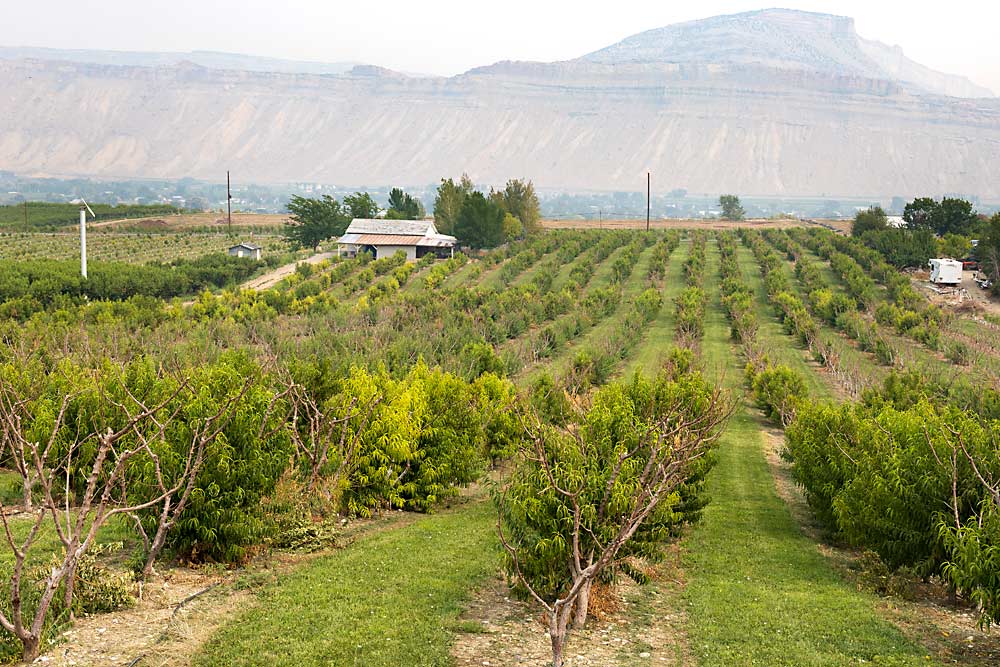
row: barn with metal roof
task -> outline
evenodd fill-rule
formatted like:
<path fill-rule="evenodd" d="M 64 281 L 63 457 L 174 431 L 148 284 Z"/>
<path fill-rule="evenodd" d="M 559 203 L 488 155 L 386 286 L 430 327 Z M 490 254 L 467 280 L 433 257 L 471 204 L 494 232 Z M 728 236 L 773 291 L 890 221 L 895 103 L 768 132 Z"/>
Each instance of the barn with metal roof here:
<path fill-rule="evenodd" d="M 455 246 L 457 241 L 455 237 L 438 233 L 432 220 L 354 219 L 343 236 L 338 239 L 340 256 L 352 257 L 361 252 L 369 252 L 377 259 L 391 256 L 399 252 L 404 252 L 408 261 L 414 261 L 428 254 L 433 254 L 441 258 L 453 256 Z"/>

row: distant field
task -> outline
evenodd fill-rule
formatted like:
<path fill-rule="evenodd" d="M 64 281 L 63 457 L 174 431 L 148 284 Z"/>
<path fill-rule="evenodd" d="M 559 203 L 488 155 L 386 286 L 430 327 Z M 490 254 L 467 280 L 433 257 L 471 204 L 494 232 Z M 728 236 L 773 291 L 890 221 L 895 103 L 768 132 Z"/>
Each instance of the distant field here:
<path fill-rule="evenodd" d="M 122 230 L 149 231 L 170 231 L 197 228 L 216 228 L 225 229 L 228 223 L 226 213 L 203 212 L 201 213 L 187 213 L 139 218 L 125 218 L 104 220 L 93 224 L 93 227 L 109 227 Z M 232 217 L 233 228 L 260 227 L 279 227 L 288 220 L 288 214 L 262 214 L 234 213 Z"/>
<path fill-rule="evenodd" d="M 742 228 L 765 229 L 786 229 L 796 227 L 811 227 L 816 225 L 793 219 L 786 220 L 752 219 L 736 222 L 721 220 L 687 219 L 672 219 L 668 220 L 652 220 L 650 226 L 654 229 L 692 229 L 721 230 Z M 549 229 L 644 229 L 646 224 L 645 219 L 616 219 L 614 220 L 542 220 L 542 226 Z M 832 227 L 840 231 L 850 232 L 851 220 L 819 220 L 818 222 Z"/>
<path fill-rule="evenodd" d="M 0 206 L 0 228 L 15 231 L 35 231 L 50 230 L 75 225 L 79 219 L 79 205 L 33 202 L 28 202 L 26 206 L 22 204 L 14 205 Z M 91 209 L 98 219 L 116 219 L 135 218 L 145 216 L 171 216 L 179 210 L 172 206 L 159 204 L 146 206 L 126 205 L 113 206 L 105 204 L 92 204 Z"/>
<path fill-rule="evenodd" d="M 103 232 L 88 234 L 88 259 L 131 263 L 162 262 L 200 257 L 210 253 L 224 252 L 232 245 L 241 240 L 249 240 L 249 234 L 241 234 L 231 237 L 221 232 L 211 233 L 182 232 L 149 234 L 139 233 Z M 80 247 L 79 234 L 68 232 L 52 233 L 0 233 L 0 260 L 70 259 L 79 257 Z M 256 233 L 253 237 L 253 241 L 264 248 L 265 255 L 288 252 L 287 242 L 280 235 Z"/>

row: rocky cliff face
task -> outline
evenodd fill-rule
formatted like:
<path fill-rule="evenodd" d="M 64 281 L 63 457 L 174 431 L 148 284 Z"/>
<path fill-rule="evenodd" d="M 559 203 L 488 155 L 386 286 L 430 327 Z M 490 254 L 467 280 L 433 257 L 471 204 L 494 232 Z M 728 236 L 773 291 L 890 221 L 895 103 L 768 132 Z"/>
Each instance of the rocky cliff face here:
<path fill-rule="evenodd" d="M 500 63 L 451 78 L 411 78 L 375 68 L 356 68 L 339 76 L 209 69 L 191 63 L 154 67 L 89 64 L 30 59 L 0 61 L 0 168 L 28 174 L 171 178 L 186 176 L 215 180 L 229 168 L 245 182 L 319 181 L 346 185 L 425 184 L 467 171 L 476 181 L 498 183 L 514 175 L 532 178 L 539 187 L 573 189 L 641 189 L 648 169 L 665 189 L 685 188 L 692 192 L 791 195 L 908 195 L 960 192 L 1000 199 L 1000 103 L 994 99 L 959 99 L 931 93 L 915 74 L 893 76 L 856 39 L 849 19 L 804 14 L 792 31 L 787 15 L 741 20 L 767 36 L 757 41 L 726 36 L 727 52 L 690 37 L 643 35 L 578 60 L 559 63 Z M 773 42 L 796 43 L 790 35 L 830 35 L 824 42 L 781 50 Z M 958 85 L 941 74 L 944 87 Z"/>

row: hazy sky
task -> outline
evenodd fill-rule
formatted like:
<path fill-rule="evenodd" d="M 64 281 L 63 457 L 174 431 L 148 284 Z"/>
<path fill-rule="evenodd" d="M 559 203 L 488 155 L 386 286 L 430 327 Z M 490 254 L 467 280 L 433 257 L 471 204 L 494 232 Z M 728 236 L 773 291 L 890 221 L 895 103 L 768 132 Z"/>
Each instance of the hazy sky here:
<path fill-rule="evenodd" d="M 213 50 L 317 61 L 360 61 L 403 71 L 449 75 L 500 60 L 557 60 L 573 58 L 639 32 L 676 22 L 773 6 L 761 1 L 705 0 L 698 2 L 623 0 L 505 0 L 488 2 L 465 0 L 0 0 L 0 45 L 159 51 Z M 936 69 L 964 75 L 1000 94 L 1000 57 L 996 50 L 997 30 L 1000 25 L 1000 4 L 996 0 L 904 1 L 857 0 L 792 0 L 777 6 L 854 16 L 861 36 L 901 46 L 910 58 Z"/>

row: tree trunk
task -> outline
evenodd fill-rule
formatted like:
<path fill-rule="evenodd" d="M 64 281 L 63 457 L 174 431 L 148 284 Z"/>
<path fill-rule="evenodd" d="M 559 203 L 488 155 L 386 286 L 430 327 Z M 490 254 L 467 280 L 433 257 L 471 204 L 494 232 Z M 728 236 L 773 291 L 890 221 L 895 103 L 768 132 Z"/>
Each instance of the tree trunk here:
<path fill-rule="evenodd" d="M 563 655 L 563 651 L 565 639 L 565 635 L 550 630 L 550 635 L 553 658 L 553 667 L 563 667 L 564 663 Z"/>
<path fill-rule="evenodd" d="M 33 507 L 32 494 L 32 481 L 29 475 L 26 474 L 23 478 L 23 494 L 24 510 L 28 512 L 32 511 Z"/>
<path fill-rule="evenodd" d="M 581 588 L 576 603 L 576 613 L 574 621 L 574 629 L 578 630 L 584 627 L 588 616 L 589 598 L 592 581 L 587 581 Z"/>
<path fill-rule="evenodd" d="M 22 662 L 25 664 L 30 664 L 39 656 L 40 648 L 40 637 L 36 636 L 24 638 L 21 639 L 23 647 L 22 658 Z"/>
<path fill-rule="evenodd" d="M 72 605 L 75 588 L 75 573 L 78 565 L 75 563 L 68 568 L 65 580 L 65 588 L 64 603 L 69 615 L 69 619 L 71 622 L 75 620 L 75 616 Z"/>

